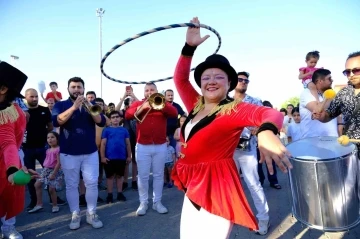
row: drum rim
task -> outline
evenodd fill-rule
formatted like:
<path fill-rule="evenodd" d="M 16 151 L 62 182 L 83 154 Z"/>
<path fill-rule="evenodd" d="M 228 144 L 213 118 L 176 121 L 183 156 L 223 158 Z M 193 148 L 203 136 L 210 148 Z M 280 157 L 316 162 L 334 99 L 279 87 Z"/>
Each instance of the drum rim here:
<path fill-rule="evenodd" d="M 351 155 L 355 153 L 353 152 L 351 152 L 345 155 L 339 156 L 341 157 L 337 157 L 322 159 L 307 159 L 296 157 L 290 157 L 289 159 L 298 161 L 307 162 L 319 162 L 317 161 L 325 162 L 329 162 L 339 160 L 343 160 L 341 159 L 347 158 Z"/>
<path fill-rule="evenodd" d="M 351 146 L 355 147 L 348 153 L 337 157 L 328 158 L 322 159 L 324 158 L 318 159 L 306 159 L 298 157 L 292 157 L 294 156 L 289 157 L 289 159 L 306 162 L 315 162 L 319 161 L 324 162 L 328 162 L 332 161 L 339 160 L 346 158 L 351 155 L 357 152 L 357 148 L 355 144 L 351 143 L 345 147 L 349 147 Z M 289 150 L 288 146 L 289 146 L 295 143 L 309 139 L 309 140 L 313 139 L 317 139 L 319 140 L 323 139 L 325 142 L 325 139 L 332 139 L 335 141 L 337 141 L 337 137 L 333 136 L 314 136 L 316 137 L 311 137 L 305 138 L 298 140 L 292 142 L 285 146 Z"/>

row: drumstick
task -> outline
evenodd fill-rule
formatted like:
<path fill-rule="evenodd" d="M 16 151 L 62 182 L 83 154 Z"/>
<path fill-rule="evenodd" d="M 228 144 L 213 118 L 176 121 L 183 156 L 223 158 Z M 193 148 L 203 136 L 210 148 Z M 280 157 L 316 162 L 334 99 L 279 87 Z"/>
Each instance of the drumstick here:
<path fill-rule="evenodd" d="M 327 103 L 333 99 L 335 98 L 336 94 L 336 93 L 333 89 L 329 89 L 325 91 L 323 95 L 324 95 L 324 101 L 320 103 L 320 105 L 318 109 L 318 112 L 322 112 L 324 110 L 326 103 Z"/>
<path fill-rule="evenodd" d="M 338 142 L 343 145 L 346 145 L 350 143 L 350 142 L 355 143 L 360 143 L 360 139 L 351 139 L 347 136 L 343 135 L 342 137 L 341 135 L 338 139 Z"/>

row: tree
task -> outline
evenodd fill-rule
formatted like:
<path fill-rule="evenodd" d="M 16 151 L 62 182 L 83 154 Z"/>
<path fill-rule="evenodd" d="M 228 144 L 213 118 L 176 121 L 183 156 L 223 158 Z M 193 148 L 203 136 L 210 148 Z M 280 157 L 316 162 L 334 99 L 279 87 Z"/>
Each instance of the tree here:
<path fill-rule="evenodd" d="M 298 104 L 300 100 L 299 97 L 292 97 L 290 98 L 284 102 L 281 106 L 281 108 L 285 108 L 286 109 L 288 104 L 290 104 L 294 105 L 295 108 Z"/>

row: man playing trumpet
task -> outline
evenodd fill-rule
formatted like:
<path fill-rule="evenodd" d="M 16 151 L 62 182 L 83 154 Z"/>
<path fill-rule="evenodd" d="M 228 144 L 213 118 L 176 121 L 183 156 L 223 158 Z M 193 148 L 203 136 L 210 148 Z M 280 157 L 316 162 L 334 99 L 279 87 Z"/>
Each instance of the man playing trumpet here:
<path fill-rule="evenodd" d="M 157 99 L 151 100 L 154 102 L 149 102 L 149 97 L 158 92 L 155 83 L 146 83 L 144 90 L 144 95 L 145 99 L 133 103 L 125 113 L 126 120 L 137 119 L 136 129 L 137 133 L 136 147 L 135 151 L 138 170 L 138 188 L 140 205 L 136 212 L 136 214 L 140 216 L 145 215 L 148 208 L 148 200 L 149 176 L 151 167 L 152 165 L 153 179 L 153 209 L 162 214 L 169 212 L 161 203 L 163 185 L 164 181 L 164 167 L 167 154 L 166 134 L 167 122 L 167 118 L 172 118 L 177 116 L 177 109 L 165 100 L 164 96 L 155 96 L 162 98 L 162 102 L 158 104 Z"/>
<path fill-rule="evenodd" d="M 86 221 L 95 228 L 99 228 L 103 226 L 96 213 L 96 209 L 98 194 L 98 187 L 99 165 L 98 149 L 95 140 L 95 124 L 100 127 L 104 127 L 106 122 L 100 106 L 89 103 L 84 96 L 84 81 L 78 77 L 74 77 L 68 80 L 68 91 L 70 96 L 67 100 L 55 103 L 52 113 L 52 120 L 55 127 L 60 127 L 60 162 L 65 176 L 66 190 L 66 194 L 72 216 L 70 225 L 70 229 L 74 230 L 80 228 L 80 221 L 79 194 L 78 189 L 80 177 L 80 170 L 81 170 L 86 189 L 86 196 L 87 206 Z"/>

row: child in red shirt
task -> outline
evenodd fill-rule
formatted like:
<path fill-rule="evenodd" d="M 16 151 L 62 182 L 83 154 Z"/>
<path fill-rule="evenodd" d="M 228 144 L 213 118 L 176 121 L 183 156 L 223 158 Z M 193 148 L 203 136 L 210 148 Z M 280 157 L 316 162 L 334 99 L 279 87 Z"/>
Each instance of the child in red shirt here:
<path fill-rule="evenodd" d="M 48 92 L 45 98 L 42 95 L 42 97 L 46 103 L 48 99 L 53 98 L 55 101 L 55 103 L 62 100 L 62 96 L 61 92 L 56 91 L 58 88 L 58 86 L 56 82 L 52 82 L 49 84 L 51 91 L 52 92 Z"/>

